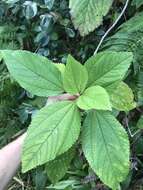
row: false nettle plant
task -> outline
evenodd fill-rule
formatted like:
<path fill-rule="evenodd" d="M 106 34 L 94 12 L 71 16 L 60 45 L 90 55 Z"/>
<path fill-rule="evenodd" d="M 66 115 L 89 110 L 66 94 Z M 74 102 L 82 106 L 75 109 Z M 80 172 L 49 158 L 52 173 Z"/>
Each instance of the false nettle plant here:
<path fill-rule="evenodd" d="M 35 95 L 45 97 L 59 95 L 64 93 L 68 93 L 77 97 L 74 101 L 63 101 L 54 103 L 41 109 L 33 118 L 27 132 L 27 136 L 23 147 L 22 164 L 22 171 L 25 172 L 43 164 L 47 164 L 49 177 L 55 174 L 55 178 L 61 179 L 66 171 L 66 167 L 70 162 L 74 156 L 73 149 L 75 143 L 81 143 L 83 152 L 90 166 L 104 183 L 114 190 L 119 188 L 120 184 L 126 177 L 129 171 L 130 164 L 129 161 L 130 154 L 129 147 L 129 140 L 126 132 L 123 127 L 114 116 L 113 111 L 114 109 L 120 111 L 128 111 L 135 108 L 134 96 L 130 88 L 122 81 L 133 59 L 132 53 L 128 52 L 114 52 L 108 51 L 102 52 L 88 59 L 84 65 L 81 64 L 70 55 L 68 56 L 66 66 L 62 64 L 55 64 L 46 58 L 26 51 L 17 51 L 3 50 L 1 53 L 9 71 L 16 81 L 25 89 Z M 85 118 L 81 126 L 81 113 L 85 112 Z M 57 161 L 61 159 L 65 161 L 65 165 Z M 64 172 L 61 174 L 57 177 L 58 172 Z"/>

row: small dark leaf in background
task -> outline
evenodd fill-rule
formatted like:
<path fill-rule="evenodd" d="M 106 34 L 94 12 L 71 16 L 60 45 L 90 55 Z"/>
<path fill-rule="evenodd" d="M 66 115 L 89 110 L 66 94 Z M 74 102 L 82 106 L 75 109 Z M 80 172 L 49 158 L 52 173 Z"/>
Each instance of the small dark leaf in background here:
<path fill-rule="evenodd" d="M 52 9 L 54 4 L 55 0 L 44 0 L 46 6 L 50 11 Z"/>
<path fill-rule="evenodd" d="M 36 16 L 38 8 L 37 9 L 37 4 L 35 2 L 29 1 L 24 1 L 26 2 L 22 5 L 24 6 L 24 11 L 23 9 L 25 17 L 28 19 L 30 19 Z"/>
<path fill-rule="evenodd" d="M 38 43 L 41 47 L 45 47 L 47 44 L 48 46 L 48 44 L 50 40 L 50 38 L 47 33 L 43 31 L 43 32 L 38 33 L 38 34 L 35 39 L 35 43 Z"/>
<path fill-rule="evenodd" d="M 41 20 L 40 24 L 41 28 L 41 30 L 43 30 L 49 32 L 51 31 L 53 26 L 54 22 L 53 16 L 49 14 L 44 14 L 46 15 L 42 15 L 40 16 Z"/>
<path fill-rule="evenodd" d="M 37 167 L 35 174 L 34 179 L 36 187 L 34 188 L 37 190 L 44 190 L 45 189 L 46 181 L 47 183 L 47 178 L 46 174 L 43 169 L 44 168 L 40 167 L 38 169 Z"/>

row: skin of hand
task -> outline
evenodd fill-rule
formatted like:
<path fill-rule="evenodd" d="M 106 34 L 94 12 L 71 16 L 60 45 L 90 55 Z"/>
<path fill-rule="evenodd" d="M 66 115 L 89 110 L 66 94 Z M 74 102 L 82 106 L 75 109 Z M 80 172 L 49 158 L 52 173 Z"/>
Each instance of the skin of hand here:
<path fill-rule="evenodd" d="M 24 140 L 26 136 L 26 133 L 25 133 L 17 139 L 0 150 L 0 190 L 5 190 L 10 181 L 15 174 L 20 164 L 21 160 L 22 147 Z M 78 97 L 67 94 L 65 94 L 61 95 L 52 97 L 49 97 L 46 105 L 48 106 L 53 103 L 59 101 L 67 100 L 71 100 L 71 101 L 76 99 Z"/>

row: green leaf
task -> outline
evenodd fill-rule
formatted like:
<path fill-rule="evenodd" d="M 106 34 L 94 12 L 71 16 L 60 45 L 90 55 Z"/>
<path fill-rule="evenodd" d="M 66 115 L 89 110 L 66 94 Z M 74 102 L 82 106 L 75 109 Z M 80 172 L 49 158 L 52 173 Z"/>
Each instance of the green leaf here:
<path fill-rule="evenodd" d="M 54 65 L 58 68 L 62 75 L 64 74 L 65 69 L 65 65 L 61 63 L 58 63 Z"/>
<path fill-rule="evenodd" d="M 132 3 L 132 5 L 135 5 L 138 9 L 142 4 L 143 6 L 143 1 L 141 0 L 133 0 Z"/>
<path fill-rule="evenodd" d="M 73 158 L 75 154 L 75 151 L 72 147 L 71 149 L 58 157 L 54 160 L 49 162 L 50 163 L 47 163 L 46 169 L 48 177 L 51 181 L 54 184 L 58 182 L 59 180 L 63 178 L 67 171 Z"/>
<path fill-rule="evenodd" d="M 106 111 L 92 111 L 90 112 L 89 112 L 85 120 L 83 128 L 82 139 L 82 144 L 84 153 L 89 163 L 92 168 L 104 183 L 113 189 L 117 189 L 119 185 L 119 183 L 123 181 L 126 177 L 128 173 L 129 169 L 129 142 L 128 137 L 125 131 L 119 122 L 115 119 L 113 115 Z"/>
<path fill-rule="evenodd" d="M 106 52 L 99 53 L 95 56 L 91 57 L 85 64 L 86 69 L 87 67 L 88 73 L 88 78 L 89 78 L 87 87 L 88 86 L 90 86 L 99 85 L 104 87 L 107 88 L 113 83 L 118 82 L 116 81 L 121 81 L 126 73 L 133 59 L 133 57 L 132 53 L 128 52 L 118 52 L 104 51 Z"/>
<path fill-rule="evenodd" d="M 143 116 L 141 116 L 137 123 L 137 128 L 139 129 L 143 129 Z"/>
<path fill-rule="evenodd" d="M 112 106 L 116 109 L 120 111 L 129 111 L 135 108 L 136 107 L 136 103 L 134 101 L 134 96 L 132 91 L 131 88 L 127 87 L 129 86 L 123 82 L 122 81 L 119 85 L 111 95 L 111 100 Z"/>
<path fill-rule="evenodd" d="M 34 174 L 36 175 L 33 176 L 34 180 L 33 178 L 33 182 L 35 185 L 35 190 L 40 190 L 38 189 L 43 190 L 46 185 L 47 179 L 46 173 L 44 172 L 43 167 L 39 167 L 37 169 L 36 167 Z"/>
<path fill-rule="evenodd" d="M 61 181 L 55 184 L 56 185 L 51 185 L 47 187 L 48 189 L 61 190 L 70 190 L 70 187 L 76 187 L 79 183 L 80 182 L 75 179 L 71 179 L 67 180 Z"/>
<path fill-rule="evenodd" d="M 80 108 L 86 110 L 92 109 L 103 110 L 112 110 L 110 101 L 109 96 L 105 89 L 103 87 L 99 86 L 92 86 L 94 87 L 90 87 L 84 91 L 84 92 L 77 100 L 77 104 L 79 107 Z"/>
<path fill-rule="evenodd" d="M 80 113 L 75 103 L 75 102 L 68 101 L 65 101 L 61 102 L 55 103 L 44 108 L 40 110 L 38 114 L 34 117 L 30 126 L 28 129 L 27 136 L 24 145 L 23 149 L 22 164 L 22 168 L 23 172 L 25 172 L 39 165 L 41 165 L 49 161 L 53 160 L 58 156 L 62 154 L 68 150 L 75 143 L 78 138 L 80 131 Z"/>
<path fill-rule="evenodd" d="M 112 94 L 118 86 L 120 83 L 120 81 L 116 81 L 110 84 L 106 87 L 106 92 L 107 90 L 108 94 Z"/>
<path fill-rule="evenodd" d="M 134 16 L 129 19 L 129 20 L 125 22 L 121 25 L 120 25 L 119 29 L 119 33 L 118 31 L 117 34 L 120 33 L 124 34 L 123 33 L 129 34 L 132 35 L 130 34 L 134 32 L 141 31 L 142 31 L 143 25 L 142 21 L 143 17 L 143 12 L 140 12 L 138 13 Z M 124 37 L 125 41 L 126 41 L 126 40 Z M 137 33 L 133 33 L 135 34 Z"/>
<path fill-rule="evenodd" d="M 60 94 L 63 92 L 62 81 L 61 73 L 60 72 L 56 66 L 50 61 L 46 58 L 33 53 L 31 53 L 27 51 L 23 51 L 19 50 L 17 51 L 3 50 L 5 51 L 1 51 L 2 55 L 3 58 L 11 74 L 18 83 L 24 88 L 33 94 L 39 96 L 52 96 Z"/>
<path fill-rule="evenodd" d="M 108 12 L 113 2 L 113 0 L 92 0 L 70 0 L 70 2 L 69 6 L 71 10 L 71 14 L 74 25 L 76 29 L 79 29 L 81 35 L 84 36 L 88 34 L 93 31 L 94 31 L 94 29 L 101 25 L 103 20 L 103 16 L 105 16 Z"/>
<path fill-rule="evenodd" d="M 136 88 L 135 88 L 137 96 L 138 105 L 141 106 L 143 105 L 143 71 L 141 70 L 140 70 L 137 76 L 136 84 Z"/>
<path fill-rule="evenodd" d="M 2 60 L 2 55 L 0 53 L 0 63 Z"/>
<path fill-rule="evenodd" d="M 86 68 L 77 61 L 70 55 L 69 54 L 68 58 L 64 74 L 64 78 L 63 82 L 65 91 L 71 94 L 73 94 L 82 93 L 84 90 L 86 86 L 88 78 L 88 76 Z"/>

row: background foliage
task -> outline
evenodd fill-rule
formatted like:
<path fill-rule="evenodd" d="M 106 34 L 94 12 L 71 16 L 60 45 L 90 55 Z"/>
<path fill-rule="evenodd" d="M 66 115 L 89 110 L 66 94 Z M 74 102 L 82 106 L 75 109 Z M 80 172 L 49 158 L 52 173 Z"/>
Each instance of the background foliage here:
<path fill-rule="evenodd" d="M 79 31 L 75 29 L 69 11 L 69 0 L 35 0 L 31 1 L 19 0 L 4 0 L 0 2 L 0 49 L 25 49 L 45 56 L 56 62 L 66 62 L 66 58 L 69 53 L 82 62 L 88 59 L 94 52 L 99 41 L 106 31 L 115 20 L 123 8 L 125 0 L 115 0 L 108 14 L 104 19 L 103 24 L 88 35 L 84 37 L 81 36 Z M 142 0 L 132 0 L 129 4 L 128 9 L 116 27 L 105 41 L 100 50 L 132 51 L 134 55 L 134 63 L 128 74 L 126 81 L 135 94 L 138 107 L 130 112 L 121 112 L 118 116 L 118 118 L 128 132 L 131 143 L 131 162 L 132 164 L 129 176 L 122 185 L 122 190 L 135 190 L 143 188 L 143 153 L 142 149 L 143 143 L 143 135 L 142 131 L 143 125 L 142 112 L 143 104 L 143 23 L 143 4 Z M 19 87 L 17 83 L 10 77 L 4 64 L 1 61 L 0 66 L 0 148 L 25 131 L 31 119 L 31 114 L 33 114 L 45 104 L 45 98 L 39 98 L 30 94 Z M 61 181 L 54 185 L 50 182 L 56 183 L 59 179 L 49 179 L 48 167 L 40 167 L 24 175 L 19 172 L 10 185 L 9 189 L 17 190 L 22 189 L 30 190 L 37 189 L 35 190 L 47 189 L 58 189 L 73 190 L 71 189 L 86 190 L 90 189 L 97 190 L 107 190 L 108 188 L 104 186 L 89 167 L 82 154 L 80 147 L 76 147 L 76 154 L 78 155 L 75 159 L 72 151 L 71 156 L 72 163 L 70 165 L 64 156 L 66 165 L 62 168 L 69 168 L 68 171 Z M 55 164 L 60 164 L 58 160 Z"/>

